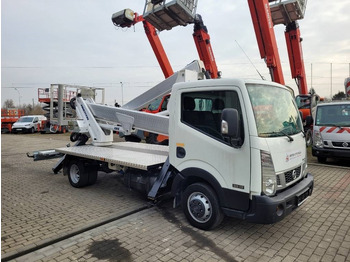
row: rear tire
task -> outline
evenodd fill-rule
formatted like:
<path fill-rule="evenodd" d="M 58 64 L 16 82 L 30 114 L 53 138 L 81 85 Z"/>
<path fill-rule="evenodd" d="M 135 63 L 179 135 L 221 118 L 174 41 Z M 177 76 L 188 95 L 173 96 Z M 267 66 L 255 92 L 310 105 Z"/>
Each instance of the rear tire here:
<path fill-rule="evenodd" d="M 207 230 L 212 229 L 216 227 L 223 221 L 224 215 L 220 207 L 219 201 L 217 196 L 214 190 L 208 185 L 204 183 L 194 183 L 186 188 L 182 196 L 182 205 L 183 211 L 187 219 L 191 225 L 200 229 Z"/>
<path fill-rule="evenodd" d="M 69 181 L 72 186 L 78 188 L 84 187 L 88 185 L 89 183 L 89 175 L 83 162 L 84 161 L 76 160 L 70 160 L 67 165 L 66 169 L 65 170 L 68 176 Z"/>

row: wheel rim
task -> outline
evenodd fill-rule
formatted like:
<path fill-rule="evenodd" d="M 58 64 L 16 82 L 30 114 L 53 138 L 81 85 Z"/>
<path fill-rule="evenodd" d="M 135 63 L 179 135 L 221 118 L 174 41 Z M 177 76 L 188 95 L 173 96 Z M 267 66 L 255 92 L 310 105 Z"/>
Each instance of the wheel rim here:
<path fill-rule="evenodd" d="M 79 182 L 80 178 L 79 169 L 77 165 L 76 164 L 72 164 L 74 165 L 71 165 L 70 172 L 70 177 L 73 183 L 76 184 Z"/>
<path fill-rule="evenodd" d="M 190 214 L 194 220 L 200 223 L 204 223 L 210 220 L 210 219 L 212 215 L 212 208 L 211 203 L 209 200 L 203 193 L 199 192 L 193 192 L 189 197 L 187 203 L 187 207 L 189 211 Z"/>
<path fill-rule="evenodd" d="M 310 146 L 312 143 L 312 134 L 310 130 L 308 130 L 306 134 L 306 142 L 307 146 Z"/>

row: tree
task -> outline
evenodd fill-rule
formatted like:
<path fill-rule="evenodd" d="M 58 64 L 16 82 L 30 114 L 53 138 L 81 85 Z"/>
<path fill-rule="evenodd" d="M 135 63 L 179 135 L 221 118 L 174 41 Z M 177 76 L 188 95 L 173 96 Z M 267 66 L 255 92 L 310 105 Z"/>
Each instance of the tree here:
<path fill-rule="evenodd" d="M 346 98 L 346 96 L 344 92 L 340 91 L 332 97 L 332 100 L 341 100 L 345 98 Z"/>
<path fill-rule="evenodd" d="M 6 109 L 13 108 L 15 108 L 14 103 L 15 102 L 11 99 L 6 99 L 8 100 L 5 100 L 3 107 Z"/>

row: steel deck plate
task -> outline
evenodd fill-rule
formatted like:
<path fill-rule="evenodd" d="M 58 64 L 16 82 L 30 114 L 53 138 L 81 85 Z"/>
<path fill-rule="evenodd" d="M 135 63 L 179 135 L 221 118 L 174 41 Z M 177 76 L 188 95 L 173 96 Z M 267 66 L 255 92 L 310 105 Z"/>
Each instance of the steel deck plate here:
<path fill-rule="evenodd" d="M 141 143 L 122 142 L 118 143 L 114 143 L 110 146 L 106 147 L 101 147 L 89 145 L 70 147 L 58 148 L 54 150 L 69 155 L 77 156 L 100 161 L 112 163 L 119 165 L 124 166 L 135 168 L 143 170 L 147 170 L 152 167 L 163 164 L 166 160 L 168 156 L 168 146 L 154 145 L 147 144 Z"/>

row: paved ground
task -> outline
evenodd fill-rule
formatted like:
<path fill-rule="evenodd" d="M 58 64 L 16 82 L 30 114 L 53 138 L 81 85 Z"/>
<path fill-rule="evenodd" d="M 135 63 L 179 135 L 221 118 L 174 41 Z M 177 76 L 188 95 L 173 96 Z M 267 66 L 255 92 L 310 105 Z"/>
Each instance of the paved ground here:
<path fill-rule="evenodd" d="M 172 209 L 170 201 L 165 201 L 158 206 L 146 208 L 147 202 L 141 197 L 131 192 L 121 184 L 116 176 L 99 174 L 98 182 L 93 186 L 82 189 L 75 189 L 70 186 L 67 178 L 60 175 L 52 175 L 50 168 L 54 161 L 44 162 L 33 162 L 22 155 L 27 151 L 36 149 L 40 146 L 51 143 L 49 147 L 62 146 L 67 142 L 66 137 L 43 138 L 38 135 L 20 136 L 2 135 L 2 235 L 2 260 L 10 255 L 52 240 L 52 244 L 17 258 L 16 261 L 350 261 L 350 169 L 317 165 L 309 165 L 309 171 L 314 174 L 315 182 L 314 194 L 298 209 L 281 222 L 273 225 L 257 225 L 230 218 L 226 218 L 220 227 L 210 232 L 201 231 L 188 225 L 180 209 Z M 131 214 L 99 227 L 65 238 L 65 235 L 91 225 L 129 213 Z M 62 241 L 55 242 L 58 236 L 62 236 Z"/>
<path fill-rule="evenodd" d="M 119 182 L 117 176 L 103 173 L 99 174 L 97 183 L 93 186 L 80 189 L 71 188 L 67 178 L 61 174 L 54 175 L 51 168 L 58 160 L 40 161 L 35 162 L 26 156 L 26 152 L 42 149 L 47 149 L 64 146 L 69 143 L 69 135 L 53 135 L 29 134 L 27 135 L 1 135 L 2 148 L 1 153 L 1 198 L 2 202 L 1 221 L 1 252 L 2 256 L 11 254 L 37 246 L 41 244 L 97 223 L 120 216 L 146 206 L 147 202 L 138 195 L 133 193 Z"/>

